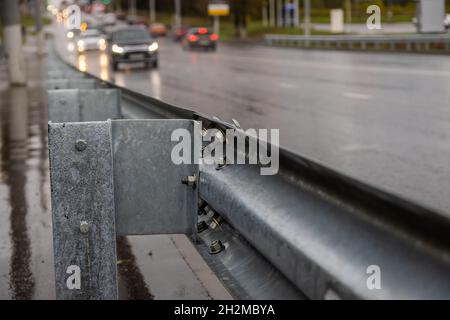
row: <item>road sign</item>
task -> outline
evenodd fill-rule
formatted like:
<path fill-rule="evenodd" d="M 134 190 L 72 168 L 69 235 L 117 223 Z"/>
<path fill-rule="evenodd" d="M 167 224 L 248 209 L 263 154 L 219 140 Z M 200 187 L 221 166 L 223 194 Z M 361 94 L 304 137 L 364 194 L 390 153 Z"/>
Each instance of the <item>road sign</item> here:
<path fill-rule="evenodd" d="M 228 16 L 230 12 L 230 9 L 228 4 L 226 3 L 220 2 L 222 3 L 209 3 L 208 6 L 208 14 L 211 16 Z"/>

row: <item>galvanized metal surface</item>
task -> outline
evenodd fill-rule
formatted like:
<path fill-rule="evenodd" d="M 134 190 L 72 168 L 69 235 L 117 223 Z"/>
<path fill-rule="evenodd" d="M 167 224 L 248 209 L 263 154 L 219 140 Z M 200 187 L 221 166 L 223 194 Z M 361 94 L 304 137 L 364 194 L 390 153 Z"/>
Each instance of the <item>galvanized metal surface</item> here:
<path fill-rule="evenodd" d="M 233 228 L 224 220 L 219 222 L 210 215 L 199 219 L 207 222 L 208 228 L 199 233 L 198 237 L 203 241 L 197 244 L 197 248 L 207 262 L 218 276 L 226 285 L 236 298 L 241 299 L 250 299 L 265 300 L 269 299 L 292 300 L 301 300 L 306 299 L 306 296 L 288 280 L 270 263 L 259 253 Z M 220 240 L 224 246 L 223 250 L 216 254 L 211 254 L 208 247 L 214 240 Z"/>
<path fill-rule="evenodd" d="M 359 50 L 405 51 L 408 52 L 450 52 L 450 36 L 443 34 L 435 34 L 423 35 L 419 34 L 411 35 L 356 35 L 315 36 L 289 35 L 283 35 L 269 34 L 264 36 L 264 41 L 266 45 L 276 45 L 320 49 L 336 49 Z"/>
<path fill-rule="evenodd" d="M 117 233 L 121 235 L 156 234 L 172 234 L 177 233 L 196 234 L 197 208 L 197 197 L 198 189 L 188 185 L 182 184 L 182 180 L 188 176 L 198 176 L 198 161 L 196 165 L 192 159 L 191 164 L 175 165 L 171 159 L 171 152 L 176 142 L 171 142 L 171 134 L 176 129 L 185 129 L 194 137 L 194 121 L 190 120 L 113 120 L 112 132 L 114 155 L 114 172 Z"/>
<path fill-rule="evenodd" d="M 81 121 L 103 121 L 109 119 L 120 119 L 122 116 L 120 106 L 120 91 L 116 89 L 98 89 L 94 90 L 79 90 L 79 94 L 81 111 Z"/>
<path fill-rule="evenodd" d="M 72 78 L 70 79 L 51 79 L 47 80 L 47 87 L 49 90 L 64 89 L 93 89 L 97 88 L 97 82 L 95 79 L 79 78 Z"/>
<path fill-rule="evenodd" d="M 369 207 L 356 199 L 352 202 L 341 197 L 325 185 L 319 185 L 306 178 L 301 172 L 284 169 L 276 176 L 260 176 L 258 166 L 240 165 L 229 165 L 218 171 L 212 166 L 201 165 L 200 195 L 229 222 L 260 252 L 303 292 L 311 299 L 324 299 L 330 292 L 344 299 L 362 298 L 371 299 L 450 299 L 450 283 L 448 279 L 450 268 L 448 245 L 445 240 L 437 245 L 425 237 L 383 218 L 382 214 L 395 215 L 388 207 L 376 205 Z M 380 266 L 383 285 L 380 290 L 372 290 L 366 285 L 368 277 L 367 268 L 372 265 Z M 291 170 L 300 168 L 291 165 Z"/>
<path fill-rule="evenodd" d="M 116 243 L 114 205 L 113 163 L 111 145 L 111 122 L 99 122 L 97 123 L 85 123 L 49 124 L 49 152 L 51 177 L 54 249 L 55 263 L 56 293 L 58 299 L 117 299 Z"/>
<path fill-rule="evenodd" d="M 81 111 L 79 95 L 79 91 L 70 89 L 62 89 L 60 90 L 48 90 L 48 108 L 49 120 L 56 123 L 61 122 L 81 122 Z"/>
<path fill-rule="evenodd" d="M 48 97 L 49 120 L 55 122 L 104 121 L 108 119 L 117 119 L 121 118 L 120 101 L 120 91 L 116 89 L 98 89 L 94 90 L 64 89 L 59 90 L 49 90 Z"/>

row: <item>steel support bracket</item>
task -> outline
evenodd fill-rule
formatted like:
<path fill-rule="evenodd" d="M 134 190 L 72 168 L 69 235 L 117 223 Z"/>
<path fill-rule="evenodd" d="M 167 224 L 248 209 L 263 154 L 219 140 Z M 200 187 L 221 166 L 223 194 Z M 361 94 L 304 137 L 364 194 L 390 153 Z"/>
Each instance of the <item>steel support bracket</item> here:
<path fill-rule="evenodd" d="M 198 188 L 187 187 L 181 182 L 188 176 L 198 177 L 198 161 L 194 157 L 199 153 L 193 152 L 190 163 L 175 164 L 171 159 L 174 148 L 180 141 L 172 141 L 172 133 L 178 128 L 191 137 L 200 132 L 198 123 L 191 120 L 110 120 L 103 122 L 63 123 L 49 123 L 49 148 L 52 201 L 54 248 L 57 299 L 117 299 L 116 235 L 179 234 L 196 235 Z"/>

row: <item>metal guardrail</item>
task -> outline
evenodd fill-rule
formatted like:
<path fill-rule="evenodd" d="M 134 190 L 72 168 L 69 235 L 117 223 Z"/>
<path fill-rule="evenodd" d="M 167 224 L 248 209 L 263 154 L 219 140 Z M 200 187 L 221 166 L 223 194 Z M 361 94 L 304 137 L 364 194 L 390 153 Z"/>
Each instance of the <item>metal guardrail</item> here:
<path fill-rule="evenodd" d="M 236 297 L 244 298 L 381 299 L 450 299 L 450 222 L 447 214 L 434 211 L 351 178 L 317 162 L 281 149 L 280 154 L 280 172 L 275 176 L 259 176 L 259 167 L 254 165 L 225 165 L 219 169 L 200 163 L 197 190 L 201 199 L 197 221 L 197 236 L 192 239 L 205 259 Z M 61 178 L 59 183 L 67 183 L 73 175 L 73 170 L 64 170 L 72 158 L 84 164 L 81 153 L 72 148 L 82 132 L 88 140 L 90 130 L 114 133 L 114 130 L 100 130 L 103 126 L 130 125 L 112 121 L 69 125 L 74 134 L 64 135 L 60 125 L 51 126 L 50 134 L 52 190 L 56 179 Z M 61 235 L 63 241 L 54 244 L 62 257 L 67 257 L 67 243 L 83 242 L 81 216 L 76 216 L 68 223 L 65 213 L 79 211 L 92 214 L 92 199 L 86 198 L 78 199 L 78 191 L 65 194 L 52 194 L 52 203 L 63 226 L 54 224 L 54 232 Z M 204 129 L 213 128 L 224 130 L 235 126 L 213 118 L 166 104 L 147 96 L 103 82 L 102 86 L 121 90 L 121 105 L 144 109 L 156 118 L 175 118 L 201 121 Z M 107 167 L 107 171 L 90 174 L 77 169 L 88 191 L 104 179 L 110 196 L 113 189 L 129 186 L 126 180 L 110 182 L 111 172 L 117 175 L 115 167 Z M 95 226 L 105 227 L 109 253 L 97 254 L 106 257 L 107 266 L 112 266 L 114 242 L 110 225 L 113 219 L 111 201 L 99 194 L 99 199 L 104 201 L 107 214 L 104 220 L 95 220 Z M 105 148 L 111 163 L 120 163 L 120 167 L 142 162 L 136 156 L 136 150 L 123 152 L 118 161 L 109 146 L 118 139 L 107 135 L 96 142 Z M 381 274 L 381 289 L 367 287 L 367 268 L 374 265 L 380 268 Z M 65 262 L 64 267 L 57 265 L 57 285 L 65 286 L 68 275 L 66 271 L 68 259 L 54 259 Z M 86 262 L 86 248 L 76 246 L 69 250 L 73 255 Z M 212 255 L 208 246 L 213 244 L 214 240 L 221 240 L 224 244 L 216 254 Z M 151 183 L 138 188 L 147 198 L 153 188 Z M 87 154 L 93 167 L 98 167 L 99 155 Z M 126 141 L 140 141 L 143 133 L 138 130 Z M 87 291 L 81 298 L 106 297 Z M 63 297 L 78 298 L 62 286 Z M 116 214 L 119 229 L 126 222 Z M 145 220 L 140 220 L 140 226 L 145 226 Z M 134 181 L 138 181 L 139 175 L 134 175 Z M 135 173 L 140 169 L 134 165 Z"/>
<path fill-rule="evenodd" d="M 271 46 L 279 46 L 320 49 L 355 50 L 393 51 L 418 52 L 429 52 L 450 53 L 450 35 L 446 34 L 416 35 L 375 35 L 371 36 L 363 35 L 346 35 L 324 36 L 281 35 L 270 34 L 264 36 L 264 44 Z"/>

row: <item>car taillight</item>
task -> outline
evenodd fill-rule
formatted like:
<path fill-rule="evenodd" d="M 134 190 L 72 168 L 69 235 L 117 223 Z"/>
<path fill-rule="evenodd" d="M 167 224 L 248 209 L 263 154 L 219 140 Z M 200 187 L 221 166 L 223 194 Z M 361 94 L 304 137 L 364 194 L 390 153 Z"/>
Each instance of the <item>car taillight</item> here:
<path fill-rule="evenodd" d="M 218 35 L 216 34 L 212 34 L 211 33 L 210 38 L 212 41 L 217 41 L 218 39 Z"/>
<path fill-rule="evenodd" d="M 198 31 L 199 34 L 204 34 L 208 33 L 208 32 L 207 28 L 199 28 Z"/>
<path fill-rule="evenodd" d="M 198 40 L 198 37 L 195 35 L 190 35 L 188 39 L 190 40 L 188 41 L 194 42 Z"/>

